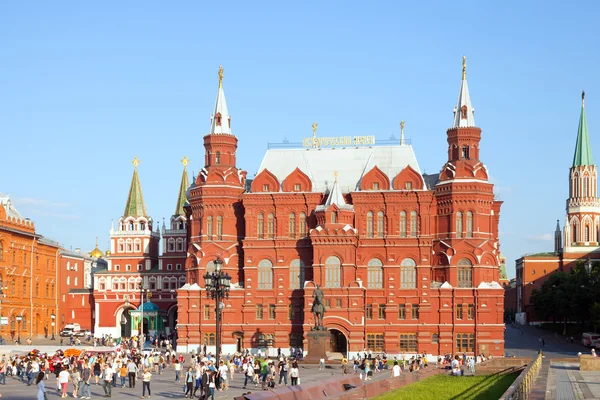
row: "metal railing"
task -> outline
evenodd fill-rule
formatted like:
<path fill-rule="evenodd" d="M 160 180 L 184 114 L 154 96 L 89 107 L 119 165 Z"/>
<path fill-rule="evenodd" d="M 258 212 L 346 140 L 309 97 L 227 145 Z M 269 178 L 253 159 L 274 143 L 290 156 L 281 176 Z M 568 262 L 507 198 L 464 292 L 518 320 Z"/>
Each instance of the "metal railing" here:
<path fill-rule="evenodd" d="M 510 387 L 506 391 L 500 399 L 501 400 L 527 400 L 541 367 L 543 354 L 539 353 L 537 357 L 530 366 L 524 369 L 522 373 L 518 376 Z"/>

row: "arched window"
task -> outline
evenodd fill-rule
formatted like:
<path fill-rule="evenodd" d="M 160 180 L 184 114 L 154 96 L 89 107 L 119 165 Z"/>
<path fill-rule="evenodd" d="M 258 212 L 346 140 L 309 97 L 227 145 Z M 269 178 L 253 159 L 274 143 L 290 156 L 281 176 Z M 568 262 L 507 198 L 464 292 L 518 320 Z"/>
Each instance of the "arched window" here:
<path fill-rule="evenodd" d="M 585 228 L 585 242 L 590 242 L 590 227 L 588 223 L 586 223 Z"/>
<path fill-rule="evenodd" d="M 129 252 L 133 252 L 133 241 L 131 239 L 127 239 L 126 242 L 126 252 L 131 253 Z"/>
<path fill-rule="evenodd" d="M 456 237 L 458 238 L 462 238 L 463 226 L 463 217 L 462 212 L 458 211 L 456 215 Z"/>
<path fill-rule="evenodd" d="M 416 288 L 416 262 L 411 258 L 404 258 L 401 263 L 401 283 L 400 287 L 403 289 L 412 289 Z"/>
<path fill-rule="evenodd" d="M 579 197 L 580 195 L 580 184 L 579 180 L 580 178 L 578 174 L 575 174 L 575 197 Z"/>
<path fill-rule="evenodd" d="M 461 334 L 456 334 L 456 353 L 459 354 L 470 352 L 474 352 L 474 334 L 468 334 L 465 333 Z"/>
<path fill-rule="evenodd" d="M 207 238 L 208 240 L 212 240 L 213 232 L 213 220 L 212 216 L 208 216 L 207 219 Z"/>
<path fill-rule="evenodd" d="M 222 117 L 221 113 L 217 113 L 215 117 L 216 119 L 216 126 L 221 126 L 222 124 Z"/>
<path fill-rule="evenodd" d="M 384 214 L 381 210 L 377 215 L 377 237 L 382 238 L 383 238 L 384 234 Z"/>
<path fill-rule="evenodd" d="M 583 179 L 583 191 L 582 195 L 585 197 L 588 197 L 589 195 L 589 176 L 586 174 Z"/>
<path fill-rule="evenodd" d="M 326 275 L 325 280 L 325 286 L 329 288 L 337 288 L 341 287 L 341 261 L 336 256 L 331 256 L 326 259 L 325 270 Z"/>
<path fill-rule="evenodd" d="M 264 259 L 259 262 L 258 269 L 258 289 L 273 289 L 273 264 L 268 260 Z"/>
<path fill-rule="evenodd" d="M 175 243 L 173 238 L 169 238 L 171 239 L 168 239 L 168 251 L 171 252 L 175 251 Z"/>
<path fill-rule="evenodd" d="M 410 219 L 411 237 L 417 237 L 417 212 L 415 211 L 411 211 Z"/>
<path fill-rule="evenodd" d="M 368 288 L 372 288 L 379 289 L 383 288 L 383 263 L 377 258 L 372 258 L 368 263 Z"/>
<path fill-rule="evenodd" d="M 134 230 L 134 225 L 133 221 L 130 221 L 129 224 L 129 230 L 132 231 Z"/>
<path fill-rule="evenodd" d="M 467 212 L 466 231 L 466 237 L 468 238 L 472 238 L 473 236 L 473 213 L 470 211 Z"/>
<path fill-rule="evenodd" d="M 268 228 L 267 226 L 268 232 L 268 237 L 270 238 L 274 238 L 274 232 L 275 228 L 274 221 L 274 215 L 273 213 L 269 213 L 268 216 Z"/>
<path fill-rule="evenodd" d="M 337 223 L 337 216 L 338 216 L 336 211 L 333 211 L 331 214 L 331 223 L 333 224 Z"/>
<path fill-rule="evenodd" d="M 292 213 L 289 214 L 289 238 L 295 238 L 296 236 L 296 214 L 292 212 Z"/>
<path fill-rule="evenodd" d="M 293 259 L 290 264 L 290 289 L 300 289 L 303 287 L 305 278 L 304 277 L 304 263 L 299 259 Z"/>
<path fill-rule="evenodd" d="M 223 230 L 223 220 L 222 216 L 217 216 L 217 240 L 222 240 Z"/>
<path fill-rule="evenodd" d="M 36 283 L 35 286 L 35 290 L 34 295 L 37 297 L 39 297 L 39 283 Z M 75 284 L 76 286 L 76 283 Z"/>
<path fill-rule="evenodd" d="M 121 253 L 123 253 L 125 250 L 124 240 L 123 239 L 119 239 L 118 242 L 118 251 Z"/>
<path fill-rule="evenodd" d="M 466 258 L 462 258 L 458 263 L 458 288 L 469 288 L 473 287 L 472 276 L 472 264 L 470 260 Z"/>
<path fill-rule="evenodd" d="M 366 228 L 368 237 L 371 238 L 374 236 L 374 225 L 373 227 L 374 221 L 373 222 L 374 215 L 372 211 L 369 211 L 367 214 L 367 226 Z"/>
<path fill-rule="evenodd" d="M 215 155 L 215 164 L 218 165 L 220 164 L 220 161 L 221 155 L 219 151 L 217 151 Z"/>
<path fill-rule="evenodd" d="M 264 215 L 265 214 L 261 213 L 258 215 L 257 222 L 257 236 L 259 239 L 263 239 L 264 237 Z"/>
<path fill-rule="evenodd" d="M 305 213 L 301 212 L 299 216 L 299 229 L 300 237 L 303 238 L 307 236 L 307 218 Z"/>
<path fill-rule="evenodd" d="M 4 257 L 3 255 L 4 253 L 3 243 L 4 242 L 0 241 L 0 261 L 3 261 Z"/>
<path fill-rule="evenodd" d="M 142 231 L 146 229 L 146 226 L 144 222 L 143 221 L 139 223 L 140 229 L 141 231 L 142 229 Z"/>
<path fill-rule="evenodd" d="M 10 330 L 12 331 L 16 330 L 16 326 L 15 328 L 16 323 L 16 319 L 15 315 L 12 315 L 10 318 Z"/>
<path fill-rule="evenodd" d="M 406 229 L 406 225 L 407 221 L 406 219 L 407 215 L 405 211 L 402 211 L 400 214 L 400 218 L 399 233 L 402 238 L 406 237 L 406 233 L 407 233 Z"/>
<path fill-rule="evenodd" d="M 576 222 L 573 222 L 572 227 L 572 240 L 570 240 L 574 243 L 577 242 L 577 226 Z"/>
<path fill-rule="evenodd" d="M 135 252 L 141 252 L 141 240 L 139 239 L 135 239 L 134 242 L 134 246 Z"/>

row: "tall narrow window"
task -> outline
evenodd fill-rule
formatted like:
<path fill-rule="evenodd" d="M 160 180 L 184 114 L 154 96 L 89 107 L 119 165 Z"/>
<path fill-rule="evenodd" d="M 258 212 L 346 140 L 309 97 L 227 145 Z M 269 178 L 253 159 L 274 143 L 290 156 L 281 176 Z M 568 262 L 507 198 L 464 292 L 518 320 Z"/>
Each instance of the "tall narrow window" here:
<path fill-rule="evenodd" d="M 466 232 L 467 230 L 466 234 L 467 238 L 472 238 L 473 236 L 473 214 L 470 210 L 468 213 L 467 211 Z"/>
<path fill-rule="evenodd" d="M 258 320 L 262 320 L 263 318 L 263 305 L 259 304 L 257 305 L 256 306 L 256 319 Z"/>
<path fill-rule="evenodd" d="M 275 225 L 274 224 L 274 215 L 273 213 L 269 213 L 268 216 L 268 237 L 270 238 L 274 238 Z"/>
<path fill-rule="evenodd" d="M 217 151 L 215 155 L 215 164 L 218 165 L 220 164 L 221 159 L 221 155 L 219 151 Z"/>
<path fill-rule="evenodd" d="M 458 211 L 456 215 L 456 237 L 458 238 L 462 238 L 463 226 L 463 217 L 462 212 Z"/>
<path fill-rule="evenodd" d="M 273 266 L 270 260 L 263 259 L 259 262 L 258 269 L 258 289 L 273 289 Z"/>
<path fill-rule="evenodd" d="M 223 220 L 222 216 L 217 216 L 217 240 L 222 240 L 223 230 Z"/>
<path fill-rule="evenodd" d="M 399 233 L 400 237 L 404 238 L 405 236 L 406 238 L 406 223 L 407 223 L 406 219 L 407 215 L 405 211 L 402 211 L 400 214 L 400 218 Z"/>
<path fill-rule="evenodd" d="M 398 319 L 401 320 L 405 320 L 406 318 L 406 306 L 404 305 L 399 305 L 398 314 Z"/>
<path fill-rule="evenodd" d="M 384 304 L 379 304 L 378 309 L 378 319 L 385 319 L 386 317 L 386 305 Z"/>
<path fill-rule="evenodd" d="M 419 305 L 417 304 L 412 304 L 411 309 L 411 315 L 412 319 L 414 319 L 418 320 L 419 318 Z"/>
<path fill-rule="evenodd" d="M 299 259 L 295 259 L 291 261 L 289 270 L 290 272 L 290 289 L 301 289 L 304 284 L 304 263 Z"/>
<path fill-rule="evenodd" d="M 374 223 L 373 219 L 374 217 L 373 212 L 369 211 L 367 214 L 367 235 L 369 238 L 373 238 L 374 233 L 373 229 L 374 229 L 373 223 Z"/>
<path fill-rule="evenodd" d="M 589 242 L 590 240 L 590 229 L 589 224 L 586 224 L 585 227 L 585 242 Z"/>
<path fill-rule="evenodd" d="M 401 280 L 400 287 L 403 289 L 412 289 L 416 288 L 416 262 L 411 258 L 407 258 L 401 261 Z"/>
<path fill-rule="evenodd" d="M 417 237 L 417 212 L 415 211 L 411 211 L 410 222 L 411 233 L 411 237 Z"/>
<path fill-rule="evenodd" d="M 580 196 L 580 181 L 579 183 L 580 178 L 578 174 L 575 174 L 575 196 L 578 197 Z"/>
<path fill-rule="evenodd" d="M 296 214 L 292 212 L 292 213 L 289 214 L 289 238 L 296 238 Z"/>
<path fill-rule="evenodd" d="M 370 305 L 366 305 L 366 318 L 367 320 L 371 320 L 373 318 L 372 309 L 372 305 L 368 304 Z"/>
<path fill-rule="evenodd" d="M 208 240 L 212 240 L 213 232 L 213 220 L 212 216 L 208 216 L 207 219 L 207 238 Z"/>
<path fill-rule="evenodd" d="M 583 195 L 584 197 L 588 197 L 589 195 L 589 176 L 587 175 L 585 175 L 583 179 Z"/>
<path fill-rule="evenodd" d="M 472 279 L 472 264 L 469 259 L 463 258 L 458 263 L 458 288 L 470 288 L 473 286 Z"/>
<path fill-rule="evenodd" d="M 274 304 L 270 304 L 269 307 L 269 319 L 274 320 L 276 317 L 276 309 Z"/>
<path fill-rule="evenodd" d="M 301 212 L 299 216 L 299 233 L 301 238 L 302 238 L 306 237 L 307 233 L 307 225 L 306 214 L 303 212 Z"/>
<path fill-rule="evenodd" d="M 0 241 L 0 261 L 3 261 L 4 255 L 3 256 L 4 252 L 3 243 L 4 242 Z"/>
<path fill-rule="evenodd" d="M 383 238 L 384 234 L 384 214 L 381 210 L 377 215 L 377 237 L 382 238 Z"/>
<path fill-rule="evenodd" d="M 574 223 L 572 225 L 572 241 L 573 243 L 577 242 L 578 237 L 577 236 L 577 225 L 578 224 Z"/>
<path fill-rule="evenodd" d="M 337 223 L 337 212 L 335 211 L 334 210 L 331 214 L 331 223 L 333 224 Z"/>
<path fill-rule="evenodd" d="M 467 319 L 472 320 L 473 320 L 474 316 L 474 304 L 468 304 L 467 313 Z"/>
<path fill-rule="evenodd" d="M 367 284 L 368 288 L 374 288 L 381 289 L 383 286 L 383 264 L 378 258 L 374 258 L 369 261 L 368 266 L 368 280 Z"/>
<path fill-rule="evenodd" d="M 288 307 L 288 319 L 291 321 L 293 321 L 295 317 L 295 313 L 294 306 L 293 304 L 289 304 Z"/>
<path fill-rule="evenodd" d="M 325 285 L 328 288 L 337 288 L 341 287 L 341 264 L 340 259 L 334 256 L 329 256 L 326 261 L 325 270 L 326 274 Z"/>
<path fill-rule="evenodd" d="M 463 318 L 463 305 L 461 304 L 457 304 L 456 307 L 456 319 L 458 320 L 462 320 Z"/>
<path fill-rule="evenodd" d="M 259 239 L 263 239 L 264 237 L 264 215 L 265 214 L 261 213 L 258 215 L 257 222 L 257 236 Z"/>

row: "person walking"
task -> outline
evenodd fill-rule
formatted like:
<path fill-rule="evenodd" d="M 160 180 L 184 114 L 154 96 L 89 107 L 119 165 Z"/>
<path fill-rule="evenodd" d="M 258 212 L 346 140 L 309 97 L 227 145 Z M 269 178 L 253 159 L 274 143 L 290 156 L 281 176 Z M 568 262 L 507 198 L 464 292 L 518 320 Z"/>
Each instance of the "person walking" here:
<path fill-rule="evenodd" d="M 68 384 L 70 379 L 70 375 L 68 370 L 66 366 L 63 366 L 62 369 L 59 374 L 58 379 L 59 386 L 61 390 L 61 398 L 65 398 L 68 397 L 67 392 Z"/>
<path fill-rule="evenodd" d="M 194 387 L 194 378 L 193 367 L 189 366 L 185 376 L 185 382 L 187 390 L 186 390 L 185 394 L 185 398 L 188 398 L 188 393 L 190 398 L 192 398 L 193 391 Z M 182 365 L 178 363 L 177 365 Z M 177 378 L 179 378 L 178 375 Z"/>
<path fill-rule="evenodd" d="M 175 359 L 173 363 L 174 364 L 175 374 L 175 380 L 176 382 L 180 382 L 180 378 L 181 370 L 182 365 L 179 363 L 177 359 Z"/>
<path fill-rule="evenodd" d="M 286 387 L 288 384 L 288 364 L 286 360 L 281 360 L 278 367 L 279 371 L 278 370 L 279 376 L 279 385 L 281 385 L 283 380 Z"/>
<path fill-rule="evenodd" d="M 290 371 L 291 385 L 292 386 L 294 386 L 298 385 L 299 375 L 299 371 L 297 362 L 294 362 Z"/>
<path fill-rule="evenodd" d="M 85 362 L 84 366 L 81 373 L 81 377 L 82 389 L 81 388 L 82 399 L 91 399 L 91 394 L 90 381 L 92 376 L 92 372 L 88 362 Z"/>
<path fill-rule="evenodd" d="M 319 370 L 324 370 L 325 365 L 325 361 L 324 357 L 321 357 L 319 363 Z"/>
<path fill-rule="evenodd" d="M 131 358 L 127 364 L 127 369 L 129 384 L 129 388 L 135 388 L 135 384 L 137 375 L 137 367 L 133 360 Z"/>
<path fill-rule="evenodd" d="M 248 382 L 248 381 L 253 382 L 254 378 L 254 368 L 252 364 L 253 363 L 248 362 L 246 366 L 245 375 L 244 385 L 243 387 L 245 390 Z M 287 383 L 287 377 L 286 379 L 286 385 Z M 280 379 L 281 381 L 281 377 L 280 375 Z"/>
<path fill-rule="evenodd" d="M 151 396 L 150 382 L 152 377 L 152 375 L 149 368 L 146 368 L 142 376 L 143 390 L 143 392 L 141 398 L 144 398 L 146 390 L 147 389 L 148 390 L 148 394 L 147 398 L 150 398 Z"/>
<path fill-rule="evenodd" d="M 45 383 L 44 381 L 45 375 L 43 371 L 40 371 L 40 372 L 37 376 L 35 383 L 37 387 L 37 400 L 45 400 L 46 396 L 45 391 Z"/>
<path fill-rule="evenodd" d="M 112 382 L 113 372 L 111 367 L 109 363 L 108 362 L 105 366 L 103 373 L 103 387 L 105 395 L 104 397 L 112 397 Z"/>

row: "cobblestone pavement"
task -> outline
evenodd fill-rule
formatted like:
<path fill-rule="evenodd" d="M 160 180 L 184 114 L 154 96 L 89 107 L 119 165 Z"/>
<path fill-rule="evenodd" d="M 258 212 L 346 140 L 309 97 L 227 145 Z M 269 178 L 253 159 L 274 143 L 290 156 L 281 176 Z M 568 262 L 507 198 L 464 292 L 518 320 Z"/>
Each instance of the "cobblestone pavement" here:
<path fill-rule="evenodd" d="M 169 367 L 162 375 L 154 374 L 151 382 L 152 398 L 159 399 L 184 399 L 183 383 L 174 382 L 174 371 Z M 29 386 L 21 383 L 16 378 L 8 377 L 5 385 L 0 385 L 0 393 L 3 395 L 2 399 L 14 400 L 35 399 L 36 389 L 35 385 Z M 341 371 L 333 365 L 320 372 L 317 365 L 305 365 L 300 367 L 300 376 L 302 384 L 336 375 L 341 375 Z M 243 393 L 256 390 L 253 385 L 249 385 L 247 389 L 243 389 L 244 377 L 242 373 L 236 373 L 230 385 L 230 390 L 219 392 L 215 395 L 215 399 L 230 399 Z M 142 391 L 141 379 L 137 381 L 135 389 L 117 387 L 112 389 L 112 399 L 119 400 L 140 398 Z M 46 382 L 46 390 L 49 399 L 61 399 L 56 389 L 56 381 L 53 374 Z M 104 398 L 104 392 L 102 386 L 91 383 L 92 399 Z M 389 378 L 389 370 L 374 376 L 373 381 Z M 72 399 L 72 384 L 67 392 Z"/>

